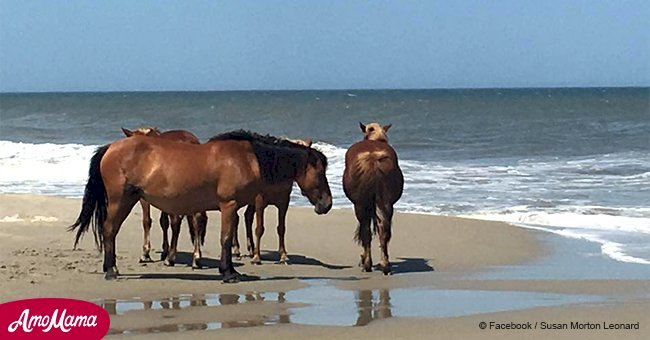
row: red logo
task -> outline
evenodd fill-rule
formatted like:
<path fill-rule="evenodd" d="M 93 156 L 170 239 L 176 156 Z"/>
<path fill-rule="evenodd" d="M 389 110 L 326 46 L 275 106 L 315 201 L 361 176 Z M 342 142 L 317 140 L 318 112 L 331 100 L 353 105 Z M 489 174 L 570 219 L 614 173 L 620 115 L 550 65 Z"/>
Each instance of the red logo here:
<path fill-rule="evenodd" d="M 101 307 L 93 303 L 81 300 L 58 298 L 41 298 L 16 301 L 0 304 L 0 339 L 101 339 L 108 331 L 110 324 L 109 314 Z"/>

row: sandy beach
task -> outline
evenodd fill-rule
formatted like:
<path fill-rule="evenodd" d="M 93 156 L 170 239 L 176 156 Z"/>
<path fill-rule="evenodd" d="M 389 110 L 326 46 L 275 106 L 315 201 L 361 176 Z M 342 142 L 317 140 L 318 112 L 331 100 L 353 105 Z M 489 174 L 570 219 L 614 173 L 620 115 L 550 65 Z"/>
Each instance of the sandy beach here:
<path fill-rule="evenodd" d="M 0 197 L 0 302 L 35 297 L 67 297 L 89 300 L 104 306 L 111 314 L 111 336 L 211 338 L 217 336 L 244 338 L 278 336 L 293 338 L 492 338 L 598 338 L 639 339 L 650 332 L 650 281 L 612 277 L 600 279 L 481 279 L 479 274 L 505 266 L 525 266 L 549 255 L 552 250 L 544 241 L 542 233 L 495 222 L 412 214 L 396 214 L 390 252 L 395 274 L 387 277 L 378 272 L 362 273 L 357 266 L 360 248 L 353 240 L 355 221 L 349 209 L 334 210 L 323 216 L 317 216 L 311 209 L 291 207 L 288 217 L 287 246 L 292 265 L 278 265 L 275 209 L 267 209 L 267 228 L 262 243 L 264 265 L 254 266 L 246 256 L 236 262 L 237 270 L 246 275 L 239 284 L 222 284 L 216 267 L 219 253 L 219 214 L 211 211 L 203 254 L 206 268 L 193 271 L 189 265 L 191 248 L 186 224 L 182 228 L 176 267 L 165 267 L 159 260 L 161 233 L 156 221 L 152 229 L 153 263 L 138 264 L 142 243 L 141 213 L 137 205 L 122 227 L 117 239 L 118 266 L 121 276 L 117 281 L 105 281 L 101 269 L 102 258 L 95 248 L 91 234 L 87 235 L 78 250 L 72 250 L 73 234 L 65 231 L 79 213 L 80 199 L 11 194 Z M 544 322 L 550 324 L 578 322 L 609 323 L 639 323 L 640 330 L 573 329 L 565 330 L 511 330 L 479 329 L 480 321 L 500 323 Z M 350 324 L 327 321 L 338 295 L 352 297 L 339 316 L 351 309 Z M 461 315 L 445 305 L 435 305 L 436 296 L 465 303 L 460 305 Z M 491 298 L 492 307 L 478 308 L 483 302 L 482 296 Z M 378 260 L 378 245 L 374 242 L 373 259 Z M 518 299 L 531 302 L 520 306 L 513 302 Z M 240 224 L 240 241 L 244 243 L 243 228 Z M 433 304 L 428 308 L 425 300 L 430 298 Z M 412 307 L 421 305 L 422 311 L 414 311 Z M 545 304 L 550 298 L 558 303 Z M 319 313 L 320 300 L 325 302 Z"/>

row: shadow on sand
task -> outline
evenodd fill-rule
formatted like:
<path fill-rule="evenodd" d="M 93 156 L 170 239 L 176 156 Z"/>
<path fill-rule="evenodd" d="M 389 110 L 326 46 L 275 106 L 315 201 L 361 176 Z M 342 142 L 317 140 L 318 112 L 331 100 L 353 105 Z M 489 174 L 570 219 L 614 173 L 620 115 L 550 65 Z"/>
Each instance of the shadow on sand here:
<path fill-rule="evenodd" d="M 288 255 L 290 265 L 301 265 L 320 266 L 327 269 L 339 270 L 344 269 L 350 268 L 353 266 L 338 265 L 328 264 L 321 261 L 317 259 L 297 254 Z M 276 251 L 264 251 L 261 256 L 262 261 L 271 262 L 278 262 L 280 257 L 279 253 Z"/>
<path fill-rule="evenodd" d="M 203 269 L 209 269 L 202 272 L 201 270 L 190 273 L 181 273 L 177 272 L 171 273 L 160 272 L 144 273 L 120 274 L 120 277 L 126 279 L 174 279 L 194 281 L 218 281 L 222 280 L 222 276 L 214 269 L 218 268 L 219 260 L 205 257 L 202 259 Z M 368 277 L 348 276 L 290 276 L 282 275 L 261 277 L 261 276 L 242 274 L 240 278 L 241 282 L 262 281 L 277 281 L 298 279 L 301 280 L 323 280 L 346 281 L 356 281 L 368 279 Z M 429 264 L 427 259 L 421 258 L 403 258 L 399 257 L 391 263 L 392 269 L 392 274 L 402 274 L 428 272 L 433 272 L 434 268 Z M 295 254 L 296 255 L 289 255 L 291 265 L 298 265 L 319 266 L 328 269 L 335 270 L 348 269 L 353 266 L 336 265 L 324 263 L 317 259 Z M 188 252 L 177 252 L 177 265 L 182 264 L 191 265 L 192 254 Z M 278 252 L 272 251 L 268 251 L 263 253 L 262 260 L 273 263 L 279 258 Z M 236 267 L 240 267 L 244 265 L 240 261 L 232 263 Z"/>
<path fill-rule="evenodd" d="M 194 273 L 134 273 L 132 274 L 120 274 L 119 278 L 130 280 L 147 280 L 152 279 L 156 280 L 165 279 L 170 279 L 196 281 L 221 281 L 223 277 L 217 273 L 204 274 Z M 368 279 L 365 277 L 360 277 L 348 276 L 344 277 L 326 276 L 282 276 L 264 277 L 253 275 L 241 274 L 240 278 L 240 282 L 266 281 L 281 281 L 298 279 L 307 281 L 312 280 L 354 281 L 358 281 Z"/>
<path fill-rule="evenodd" d="M 395 274 L 418 273 L 423 272 L 431 272 L 436 270 L 429 264 L 427 259 L 421 258 L 405 258 L 399 257 L 396 259 L 400 261 L 391 262 L 392 273 Z"/>

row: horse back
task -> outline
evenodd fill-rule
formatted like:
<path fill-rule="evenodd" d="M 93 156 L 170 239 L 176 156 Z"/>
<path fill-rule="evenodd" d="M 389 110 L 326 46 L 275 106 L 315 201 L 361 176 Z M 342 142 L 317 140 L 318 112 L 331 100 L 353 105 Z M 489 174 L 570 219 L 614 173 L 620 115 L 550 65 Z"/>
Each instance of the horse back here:
<path fill-rule="evenodd" d="M 181 143 L 165 138 L 156 138 L 135 135 L 112 143 L 102 161 L 102 174 L 104 168 L 115 168 L 126 177 L 127 184 L 139 187 L 147 187 L 151 181 L 162 187 L 169 185 L 179 186 L 192 184 L 192 176 L 203 178 L 209 175 L 209 164 L 204 160 L 208 158 L 209 150 L 200 144 Z"/>
<path fill-rule="evenodd" d="M 193 144 L 200 144 L 200 141 L 197 136 L 188 131 L 184 130 L 171 130 L 161 133 L 159 137 L 166 139 L 175 141 L 188 143 Z"/>
<path fill-rule="evenodd" d="M 352 145 L 346 153 L 346 164 L 343 179 L 343 184 L 344 190 L 349 199 L 354 202 L 372 199 L 376 198 L 384 200 L 391 204 L 397 201 L 401 196 L 403 189 L 403 175 L 399 167 L 397 155 L 393 148 L 387 143 L 383 141 L 368 140 L 364 140 Z"/>
<path fill-rule="evenodd" d="M 196 144 L 182 143 L 161 138 L 154 138 L 143 136 L 134 136 L 112 143 L 102 160 L 101 172 L 106 184 L 118 192 L 125 189 L 136 191 L 151 204 L 165 211 L 176 214 L 188 214 L 198 211 L 215 209 L 220 201 L 235 200 L 247 204 L 253 201 L 255 195 L 260 189 L 261 181 L 257 162 L 248 142 L 234 141 L 225 141 L 216 143 Z"/>

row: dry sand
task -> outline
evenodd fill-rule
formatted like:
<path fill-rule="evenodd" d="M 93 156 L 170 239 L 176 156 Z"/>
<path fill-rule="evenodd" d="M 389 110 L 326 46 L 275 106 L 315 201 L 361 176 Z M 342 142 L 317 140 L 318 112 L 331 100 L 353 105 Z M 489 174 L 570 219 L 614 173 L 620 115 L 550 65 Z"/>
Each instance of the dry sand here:
<path fill-rule="evenodd" d="M 102 257 L 95 249 L 91 233 L 83 240 L 79 250 L 72 250 L 73 235 L 65 229 L 77 218 L 81 200 L 27 195 L 0 195 L 0 302 L 33 297 L 67 297 L 85 299 L 97 302 L 104 299 L 129 299 L 156 300 L 186 294 L 195 296 L 241 294 L 251 303 L 210 307 L 210 314 L 201 309 L 135 311 L 112 317 L 112 329 L 119 330 L 154 328 L 168 324 L 220 322 L 221 327 L 263 325 L 270 315 L 287 315 L 296 302 L 280 304 L 261 300 L 259 292 L 286 292 L 308 286 L 311 279 L 324 279 L 342 289 L 362 290 L 391 289 L 408 287 L 553 292 L 579 294 L 595 294 L 608 297 L 605 302 L 436 319 L 391 318 L 374 321 L 363 327 L 314 326 L 293 324 L 200 331 L 173 332 L 151 335 L 157 337 L 234 337 L 243 338 L 278 336 L 293 338 L 433 338 L 489 338 L 494 337 L 527 338 L 572 337 L 638 339 L 650 333 L 649 281 L 603 280 L 555 280 L 551 281 L 473 280 L 464 278 L 464 274 L 487 270 L 492 266 L 521 264 L 534 260 L 548 252 L 539 241 L 539 233 L 501 223 L 413 214 L 396 214 L 390 252 L 396 275 L 385 277 L 378 272 L 361 273 L 357 265 L 361 248 L 353 241 L 355 222 L 350 209 L 333 210 L 327 215 L 317 216 L 308 208 L 290 208 L 288 217 L 287 248 L 293 265 L 277 265 L 276 211 L 272 208 L 267 210 L 267 229 L 262 244 L 264 265 L 252 266 L 247 257 L 235 262 L 239 271 L 248 277 L 239 284 L 222 284 L 216 268 L 219 251 L 219 213 L 209 213 L 209 224 L 203 255 L 208 268 L 194 271 L 188 266 L 191 249 L 186 224 L 182 228 L 176 267 L 166 267 L 159 261 L 144 265 L 138 263 L 142 244 L 141 213 L 137 206 L 120 230 L 117 241 L 118 267 L 122 277 L 115 281 L 105 281 L 101 272 Z M 510 331 L 480 330 L 477 322 L 484 321 L 546 321 L 640 322 L 641 331 Z M 155 222 L 152 231 L 152 247 L 160 250 L 161 231 Z M 374 241 L 373 260 L 379 260 L 378 245 Z M 244 245 L 243 228 L 240 224 L 240 240 Z"/>

